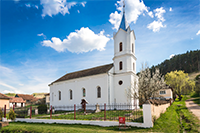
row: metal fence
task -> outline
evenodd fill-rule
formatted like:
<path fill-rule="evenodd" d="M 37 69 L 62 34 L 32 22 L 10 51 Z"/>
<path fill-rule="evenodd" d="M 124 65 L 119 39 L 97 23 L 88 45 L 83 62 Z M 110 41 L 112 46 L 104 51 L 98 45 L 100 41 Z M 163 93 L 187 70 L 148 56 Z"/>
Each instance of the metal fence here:
<path fill-rule="evenodd" d="M 29 106 L 23 107 L 13 108 L 16 115 L 16 118 L 28 118 L 47 119 L 59 119 L 78 120 L 99 120 L 106 121 L 104 120 L 113 121 L 118 121 L 120 116 L 121 117 L 125 117 L 126 121 L 129 122 L 143 122 L 143 111 L 136 106 L 127 104 L 119 104 L 105 105 L 107 104 L 99 105 L 93 105 L 87 104 L 85 108 L 81 105 L 65 106 L 51 106 L 50 109 L 39 109 L 38 111 L 38 106 L 31 105 Z"/>

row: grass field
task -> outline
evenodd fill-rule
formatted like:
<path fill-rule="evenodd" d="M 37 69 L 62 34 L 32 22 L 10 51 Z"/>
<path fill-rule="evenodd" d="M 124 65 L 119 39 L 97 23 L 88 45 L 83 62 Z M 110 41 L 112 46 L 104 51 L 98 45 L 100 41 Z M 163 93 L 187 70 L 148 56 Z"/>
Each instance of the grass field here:
<path fill-rule="evenodd" d="M 34 132 L 36 133 L 43 132 L 59 133 L 66 132 L 74 133 L 78 132 L 85 133 L 89 133 L 100 132 L 98 133 L 107 132 L 129 132 L 160 132 L 173 133 L 182 132 L 184 131 L 193 133 L 198 132 L 200 132 L 199 128 L 200 128 L 199 122 L 200 124 L 200 122 L 197 118 L 193 116 L 193 114 L 188 111 L 185 105 L 185 100 L 188 98 L 184 97 L 182 101 L 175 101 L 167 110 L 164 114 L 161 114 L 161 117 L 155 121 L 154 126 L 155 127 L 147 129 L 132 127 L 126 130 L 121 130 L 120 131 L 118 127 L 104 127 L 85 125 L 76 125 L 56 124 L 48 124 L 28 123 L 19 123 L 21 122 L 14 123 L 10 123 L 10 125 L 1 129 L 0 132 L 27 132 L 25 133 Z"/>

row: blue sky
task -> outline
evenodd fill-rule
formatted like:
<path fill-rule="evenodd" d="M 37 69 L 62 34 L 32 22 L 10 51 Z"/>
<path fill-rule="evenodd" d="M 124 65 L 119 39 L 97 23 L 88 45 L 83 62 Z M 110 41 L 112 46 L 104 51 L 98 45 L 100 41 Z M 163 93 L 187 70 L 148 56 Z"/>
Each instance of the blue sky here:
<path fill-rule="evenodd" d="M 22 93 L 49 92 L 48 84 L 67 73 L 85 69 L 105 64 L 112 63 L 114 52 L 113 32 L 116 32 L 121 19 L 123 2 L 122 0 L 43 0 L 0 0 L 1 10 L 0 25 L 1 23 L 0 38 L 0 92 L 5 93 L 9 92 Z M 137 73 L 141 67 L 141 63 L 147 62 L 149 66 L 156 65 L 166 59 L 170 59 L 170 56 L 187 52 L 187 51 L 200 49 L 200 0 L 146 0 L 142 1 L 138 0 L 126 0 L 126 18 L 132 30 L 134 30 L 136 37 Z"/>

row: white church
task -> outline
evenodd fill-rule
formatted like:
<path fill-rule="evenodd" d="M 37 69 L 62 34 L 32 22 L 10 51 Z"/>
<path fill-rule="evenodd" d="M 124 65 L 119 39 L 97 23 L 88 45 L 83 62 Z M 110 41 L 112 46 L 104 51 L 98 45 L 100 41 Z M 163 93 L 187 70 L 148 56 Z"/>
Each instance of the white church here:
<path fill-rule="evenodd" d="M 113 104 L 128 103 L 137 104 L 138 106 L 139 101 L 128 97 L 125 90 L 131 87 L 134 81 L 138 80 L 136 73 L 136 67 L 135 46 L 135 42 L 136 38 L 133 30 L 131 30 L 126 20 L 125 16 L 125 12 L 124 10 L 122 18 L 121 23 L 117 32 L 113 34 L 114 44 L 114 52 L 113 63 L 84 70 L 69 73 L 56 80 L 49 85 L 50 89 L 50 105 L 55 106 L 70 106 L 75 104 L 80 105 L 82 99 L 85 99 L 89 104 L 93 105 L 97 104 L 102 104 L 106 103 L 108 105 Z"/>

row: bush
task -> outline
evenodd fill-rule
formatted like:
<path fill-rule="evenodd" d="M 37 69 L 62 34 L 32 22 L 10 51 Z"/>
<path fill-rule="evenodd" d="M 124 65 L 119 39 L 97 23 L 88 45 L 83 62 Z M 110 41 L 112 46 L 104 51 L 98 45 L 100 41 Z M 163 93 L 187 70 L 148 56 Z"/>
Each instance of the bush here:
<path fill-rule="evenodd" d="M 10 109 L 9 115 L 9 119 L 14 120 L 15 120 L 16 116 L 13 110 L 14 109 Z"/>
<path fill-rule="evenodd" d="M 47 105 L 43 104 L 42 104 L 38 106 L 38 112 L 39 114 L 43 114 L 47 112 Z"/>
<path fill-rule="evenodd" d="M 1 107 L 0 110 L 0 120 L 2 120 L 3 114 Z"/>

